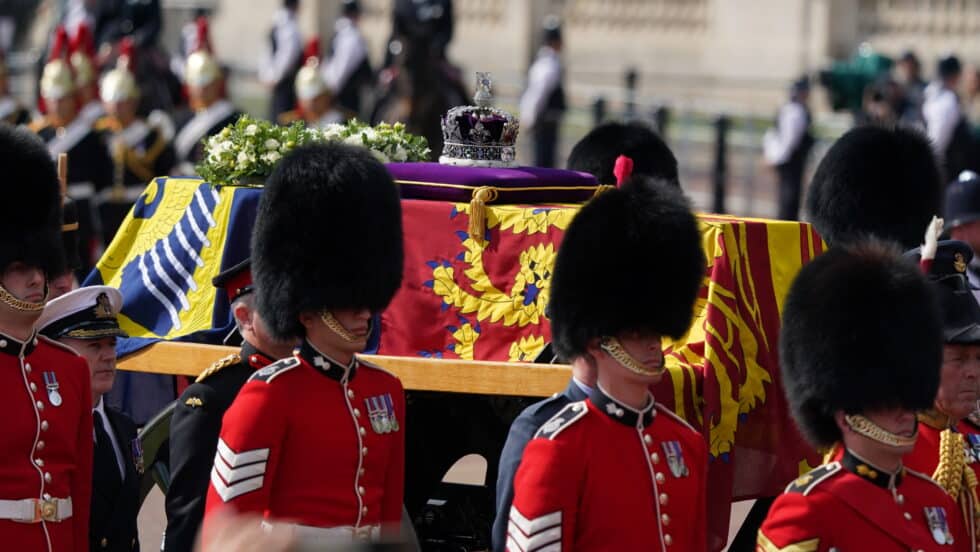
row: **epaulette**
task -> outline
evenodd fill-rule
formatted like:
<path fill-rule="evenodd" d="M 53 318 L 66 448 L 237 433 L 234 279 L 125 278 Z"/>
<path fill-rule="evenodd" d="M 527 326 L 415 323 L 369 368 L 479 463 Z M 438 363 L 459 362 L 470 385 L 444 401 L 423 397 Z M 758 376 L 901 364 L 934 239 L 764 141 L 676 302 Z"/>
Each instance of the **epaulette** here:
<path fill-rule="evenodd" d="M 815 487 L 841 470 L 842 466 L 840 462 L 834 461 L 820 466 L 799 477 L 787 486 L 784 493 L 797 493 L 806 495 Z"/>
<path fill-rule="evenodd" d="M 585 401 L 571 402 L 561 410 L 539 428 L 534 437 L 535 438 L 544 438 L 553 440 L 566 428 L 570 426 L 576 421 L 584 417 L 588 410 Z"/>
<path fill-rule="evenodd" d="M 658 402 L 655 405 L 655 406 L 659 412 L 666 415 L 675 421 L 679 423 L 688 429 L 695 433 L 699 433 L 691 424 L 679 416 L 675 413 Z"/>
<path fill-rule="evenodd" d="M 270 383 L 277 376 L 301 365 L 301 362 L 296 357 L 289 357 L 277 361 L 257 371 L 250 377 L 248 381 L 262 381 L 266 383 Z"/>
<path fill-rule="evenodd" d="M 226 356 L 220 359 L 215 362 L 202 372 L 198 376 L 195 380 L 195 384 L 201 382 L 210 376 L 227 367 L 242 362 L 240 357 L 237 353 Z"/>

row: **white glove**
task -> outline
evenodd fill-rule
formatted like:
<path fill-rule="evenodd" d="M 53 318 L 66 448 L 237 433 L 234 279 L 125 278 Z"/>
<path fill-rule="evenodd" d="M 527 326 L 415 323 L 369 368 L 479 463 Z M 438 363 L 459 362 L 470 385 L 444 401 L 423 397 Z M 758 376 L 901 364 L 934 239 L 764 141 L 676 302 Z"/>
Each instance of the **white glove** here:
<path fill-rule="evenodd" d="M 924 243 L 921 247 L 920 251 L 921 253 L 920 258 L 924 260 L 934 260 L 937 252 L 939 238 L 943 231 L 944 219 L 933 216 L 925 232 L 924 239 Z"/>

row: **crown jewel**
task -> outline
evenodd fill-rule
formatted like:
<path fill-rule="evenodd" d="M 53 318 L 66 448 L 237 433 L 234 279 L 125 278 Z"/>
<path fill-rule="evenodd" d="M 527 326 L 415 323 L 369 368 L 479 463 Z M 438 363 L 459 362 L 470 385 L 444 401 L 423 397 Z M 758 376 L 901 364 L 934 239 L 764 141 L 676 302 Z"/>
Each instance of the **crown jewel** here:
<path fill-rule="evenodd" d="M 516 150 L 515 146 L 519 128 L 518 120 L 512 115 L 504 111 L 493 107 L 492 80 L 489 73 L 478 72 L 476 80 L 476 92 L 473 98 L 475 105 L 454 107 L 448 111 L 442 119 L 444 146 L 439 163 L 452 165 L 484 167 L 516 167 Z"/>

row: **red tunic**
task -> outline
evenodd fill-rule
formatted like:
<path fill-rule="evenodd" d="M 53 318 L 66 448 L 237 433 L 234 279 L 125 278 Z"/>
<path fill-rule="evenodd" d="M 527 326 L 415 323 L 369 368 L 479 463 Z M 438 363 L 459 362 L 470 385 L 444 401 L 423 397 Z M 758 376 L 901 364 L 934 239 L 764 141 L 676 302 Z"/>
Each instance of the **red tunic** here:
<path fill-rule="evenodd" d="M 511 552 L 528 552 L 534 550 L 670 550 L 706 551 L 706 482 L 707 450 L 702 435 L 666 409 L 652 401 L 644 411 L 635 411 L 597 390 L 590 399 L 570 404 L 542 426 L 525 450 L 514 481 L 514 496 L 508 528 L 507 549 Z"/>
<path fill-rule="evenodd" d="M 876 552 L 919 550 L 926 551 L 950 551 L 969 550 L 969 538 L 955 503 L 942 488 L 923 474 L 907 469 L 892 480 L 888 474 L 845 452 L 839 460 L 821 466 L 796 480 L 773 504 L 759 532 L 757 552 L 788 550 L 831 551 L 868 550 Z"/>
<path fill-rule="evenodd" d="M 263 513 L 266 518 L 319 528 L 349 528 L 359 536 L 376 535 L 380 525 L 383 533 L 396 534 L 401 518 L 404 481 L 404 391 L 396 376 L 357 359 L 348 367 L 337 364 L 305 342 L 296 355 L 257 371 L 241 390 L 224 417 L 206 502 L 204 528 L 213 514 L 228 505 L 239 511 Z"/>
<path fill-rule="evenodd" d="M 4 405 L 4 422 L 0 437 L 0 500 L 45 499 L 72 499 L 72 516 L 64 520 L 29 523 L 0 518 L 0 548 L 7 550 L 75 552 L 88 550 L 88 538 L 94 440 L 89 370 L 85 360 L 69 348 L 40 336 L 23 344 L 8 336 L 0 334 L 0 404 Z M 52 387 L 57 386 L 56 392 L 50 392 L 45 380 Z"/>

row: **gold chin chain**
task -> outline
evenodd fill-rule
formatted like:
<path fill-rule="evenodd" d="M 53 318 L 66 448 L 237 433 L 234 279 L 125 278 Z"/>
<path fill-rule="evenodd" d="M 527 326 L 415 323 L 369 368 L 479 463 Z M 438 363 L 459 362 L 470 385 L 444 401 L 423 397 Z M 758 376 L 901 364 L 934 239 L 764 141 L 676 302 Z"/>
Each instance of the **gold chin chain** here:
<path fill-rule="evenodd" d="M 861 415 L 845 415 L 845 420 L 848 426 L 855 432 L 877 442 L 897 448 L 913 446 L 916 441 L 918 430 L 918 425 L 916 424 L 916 433 L 911 437 L 901 436 L 890 432 L 879 426 L 867 418 Z"/>
<path fill-rule="evenodd" d="M 648 369 L 625 350 L 616 337 L 602 337 L 600 343 L 600 348 L 620 364 L 632 372 L 642 376 L 657 376 L 663 374 L 666 368 L 666 363 L 662 362 L 660 368 L 653 370 Z"/>
<path fill-rule="evenodd" d="M 334 317 L 330 311 L 323 311 L 321 314 L 321 320 L 328 328 L 348 343 L 353 343 L 359 341 L 360 339 L 349 331 Z"/>
<path fill-rule="evenodd" d="M 36 313 L 40 312 L 44 309 L 46 300 L 48 295 L 48 287 L 45 283 L 44 300 L 38 303 L 30 302 L 19 299 L 12 294 L 0 284 L 0 300 L 9 307 L 17 311 L 29 313 Z"/>

